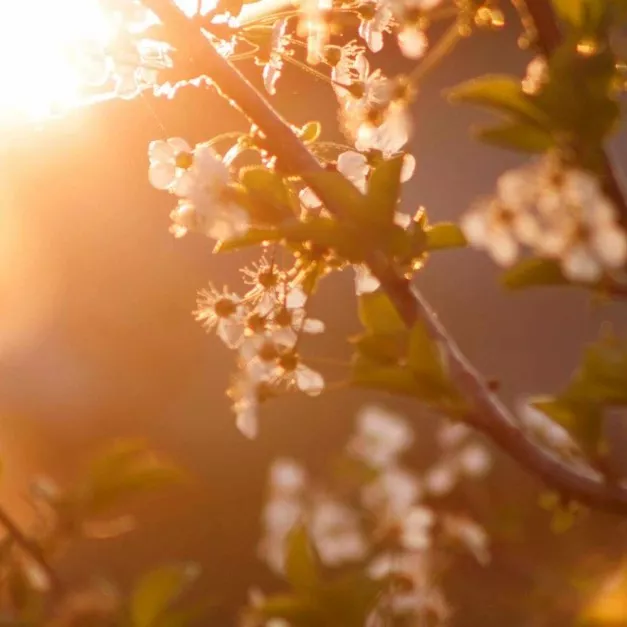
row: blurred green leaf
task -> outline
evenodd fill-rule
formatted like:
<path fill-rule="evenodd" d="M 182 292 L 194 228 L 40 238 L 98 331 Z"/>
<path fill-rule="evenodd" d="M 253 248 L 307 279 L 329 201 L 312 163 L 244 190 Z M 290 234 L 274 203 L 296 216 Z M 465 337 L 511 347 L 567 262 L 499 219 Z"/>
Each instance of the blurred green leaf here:
<path fill-rule="evenodd" d="M 405 155 L 401 154 L 391 158 L 382 160 L 372 171 L 369 178 L 366 199 L 366 209 L 363 213 L 372 224 L 378 224 L 386 226 L 393 224 L 394 216 L 400 195 L 401 185 L 400 177 Z"/>
<path fill-rule="evenodd" d="M 583 6 L 586 0 L 552 0 L 553 7 L 557 15 L 562 19 L 571 25 L 577 27 L 581 25 L 583 20 L 584 14 Z"/>
<path fill-rule="evenodd" d="M 133 627 L 151 627 L 157 624 L 162 616 L 198 576 L 200 571 L 196 564 L 183 564 L 163 567 L 149 572 L 143 576 L 136 585 L 132 594 L 130 610 Z"/>
<path fill-rule="evenodd" d="M 406 331 L 406 326 L 393 305 L 387 296 L 383 291 L 379 290 L 378 291 L 360 295 L 358 301 L 358 313 L 361 322 L 366 329 L 374 334 L 380 334 L 387 335 Z"/>
<path fill-rule="evenodd" d="M 458 224 L 444 222 L 428 226 L 425 231 L 426 237 L 426 250 L 432 251 L 464 247 L 468 244 Z"/>
<path fill-rule="evenodd" d="M 508 122 L 501 125 L 474 129 L 475 136 L 482 142 L 502 148 L 514 150 L 529 153 L 543 153 L 553 147 L 555 143 L 554 139 L 550 131 L 538 126 L 522 122 Z"/>
<path fill-rule="evenodd" d="M 118 440 L 93 461 L 81 490 L 80 500 L 85 504 L 88 514 L 98 513 L 128 497 L 140 493 L 182 483 L 186 475 L 171 463 L 162 459 L 141 440 Z"/>
<path fill-rule="evenodd" d="M 522 260 L 501 274 L 501 281 L 505 287 L 512 289 L 523 289 L 529 287 L 563 285 L 571 285 L 562 272 L 559 263 L 553 260 L 542 259 L 534 257 Z"/>
<path fill-rule="evenodd" d="M 359 335 L 351 340 L 357 351 L 364 356 L 369 358 L 382 364 L 397 364 L 401 358 L 405 357 L 407 350 L 407 334 L 405 330 L 401 333 L 389 334 L 372 334 L 368 333 Z"/>
<path fill-rule="evenodd" d="M 502 75 L 487 75 L 460 84 L 448 92 L 449 100 L 455 103 L 466 103 L 481 106 L 509 116 L 519 121 L 545 126 L 547 121 L 543 111 L 522 91 L 520 79 L 514 77 Z"/>
<path fill-rule="evenodd" d="M 298 525 L 290 532 L 287 543 L 286 566 L 286 578 L 296 591 L 307 591 L 312 589 L 319 585 L 319 579 L 316 562 L 316 557 L 314 553 L 308 535 L 307 530 L 303 525 Z"/>
<path fill-rule="evenodd" d="M 291 217 L 295 217 L 299 209 L 297 200 L 287 187 L 281 175 L 262 166 L 249 166 L 241 169 L 239 175 L 240 181 L 247 191 L 250 197 L 250 201 L 246 207 L 253 219 L 263 224 L 277 224 Z"/>
<path fill-rule="evenodd" d="M 267 620 L 272 618 L 283 619 L 295 627 L 324 627 L 323 617 L 320 614 L 320 610 L 314 599 L 308 596 L 304 596 L 281 594 L 266 597 L 259 606 L 255 608 L 254 614 L 259 615 Z"/>

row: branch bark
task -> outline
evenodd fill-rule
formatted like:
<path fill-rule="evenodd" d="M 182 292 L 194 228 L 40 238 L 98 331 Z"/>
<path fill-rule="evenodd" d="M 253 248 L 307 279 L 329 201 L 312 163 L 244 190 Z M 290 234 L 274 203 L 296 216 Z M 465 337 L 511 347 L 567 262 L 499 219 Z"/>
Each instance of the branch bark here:
<path fill-rule="evenodd" d="M 409 328 L 421 320 L 433 336 L 446 348 L 453 380 L 473 408 L 466 418 L 469 423 L 484 434 L 526 469 L 537 476 L 550 488 L 560 493 L 567 499 L 576 500 L 590 507 L 627 516 L 627 490 L 611 486 L 564 463 L 537 445 L 521 430 L 513 416 L 490 389 L 482 376 L 474 368 L 442 325 L 426 300 L 388 261 L 379 251 L 373 251 L 366 261 L 371 271 L 380 281 L 382 287 Z M 317 175 L 325 171 L 315 158 L 295 135 L 289 126 L 242 74 L 226 59 L 219 55 L 211 43 L 190 22 L 171 0 L 144 0 L 144 4 L 158 16 L 164 24 L 171 41 L 181 51 L 186 51 L 206 63 L 206 71 L 221 93 L 230 100 L 262 130 L 277 157 L 292 166 L 316 193 L 329 211 L 340 220 L 346 220 L 345 209 L 327 189 L 319 186 Z"/>

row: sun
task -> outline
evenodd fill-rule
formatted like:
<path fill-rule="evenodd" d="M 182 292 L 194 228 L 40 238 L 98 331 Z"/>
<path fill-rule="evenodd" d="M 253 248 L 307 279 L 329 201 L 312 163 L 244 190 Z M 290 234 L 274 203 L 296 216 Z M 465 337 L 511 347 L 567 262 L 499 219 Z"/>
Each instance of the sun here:
<path fill-rule="evenodd" d="M 106 44 L 112 35 L 111 25 L 97 0 L 9 0 L 2 3 L 0 10 L 0 75 L 2 82 L 0 89 L 0 119 L 4 121 L 16 118 L 40 118 L 59 108 L 71 107 L 78 97 L 81 89 L 81 78 L 78 64 L 73 61 L 81 47 Z"/>
<path fill-rule="evenodd" d="M 46 118 L 53 113 L 73 108 L 79 104 L 85 93 L 85 57 L 106 46 L 110 47 L 116 36 L 119 26 L 104 6 L 108 3 L 101 0 L 0 0 L 0 124 L 14 123 L 18 119 L 29 120 Z M 191 14 L 198 5 L 197 0 L 176 0 L 185 13 Z"/>

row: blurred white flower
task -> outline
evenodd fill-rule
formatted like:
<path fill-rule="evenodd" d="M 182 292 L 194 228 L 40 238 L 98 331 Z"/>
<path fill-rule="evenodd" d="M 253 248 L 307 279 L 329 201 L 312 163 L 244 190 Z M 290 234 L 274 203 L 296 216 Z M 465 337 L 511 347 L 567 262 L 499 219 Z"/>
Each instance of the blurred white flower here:
<path fill-rule="evenodd" d="M 311 514 L 310 528 L 313 540 L 321 560 L 325 565 L 336 566 L 346 562 L 352 562 L 362 560 L 367 551 L 366 539 L 359 525 L 359 520 L 355 512 L 343 503 L 326 498 L 323 498 L 315 503 Z"/>
<path fill-rule="evenodd" d="M 396 466 L 387 467 L 372 481 L 368 483 L 362 488 L 361 495 L 363 504 L 387 522 L 395 522 L 402 519 L 416 502 L 420 499 L 422 492 L 420 481 L 413 473 Z"/>
<path fill-rule="evenodd" d="M 269 481 L 271 489 L 274 493 L 289 496 L 300 493 L 305 488 L 306 482 L 306 473 L 302 466 L 294 460 L 289 458 L 277 458 L 272 464 L 270 470 L 270 477 Z"/>
<path fill-rule="evenodd" d="M 462 544 L 467 550 L 473 554 L 476 559 L 480 564 L 485 565 L 490 561 L 489 543 L 489 539 L 484 529 L 477 523 L 465 517 L 448 515 L 443 518 L 443 527 L 444 531 L 448 536 Z"/>
<path fill-rule="evenodd" d="M 361 409 L 358 415 L 357 432 L 348 444 L 348 449 L 350 453 L 376 468 L 382 468 L 395 462 L 399 454 L 408 449 L 413 441 L 413 431 L 400 416 L 388 410 L 376 405 L 370 405 Z"/>
<path fill-rule="evenodd" d="M 431 544 L 431 530 L 435 522 L 435 517 L 434 512 L 430 509 L 422 506 L 418 506 L 412 508 L 402 521 L 401 526 L 401 536 L 400 540 L 403 547 L 410 550 L 426 550 Z"/>

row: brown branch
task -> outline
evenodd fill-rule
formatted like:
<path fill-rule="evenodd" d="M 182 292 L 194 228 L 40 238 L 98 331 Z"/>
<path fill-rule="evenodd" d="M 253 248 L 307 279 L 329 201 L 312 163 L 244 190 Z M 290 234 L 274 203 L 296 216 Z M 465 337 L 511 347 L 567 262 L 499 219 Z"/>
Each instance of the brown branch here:
<path fill-rule="evenodd" d="M 21 550 L 41 568 L 47 578 L 53 593 L 58 594 L 63 591 L 63 586 L 57 574 L 48 561 L 39 544 L 27 537 L 17 524 L 4 509 L 0 506 L 0 525 L 5 528 L 10 537 Z"/>
<path fill-rule="evenodd" d="M 514 418 L 491 391 L 482 376 L 475 370 L 443 327 L 425 299 L 389 263 L 386 257 L 377 250 L 367 257 L 366 262 L 408 327 L 421 320 L 436 339 L 440 341 L 447 351 L 452 379 L 473 407 L 467 418 L 469 423 L 484 433 L 520 464 L 566 498 L 575 500 L 594 508 L 627 515 L 627 492 L 584 474 L 565 464 L 538 446 L 517 426 Z M 277 157 L 283 162 L 291 164 L 293 168 L 316 193 L 329 211 L 341 220 L 347 221 L 344 208 L 332 191 L 320 186 L 317 175 L 324 171 L 316 159 L 293 133 L 289 126 L 242 74 L 226 59 L 219 55 L 213 46 L 189 21 L 171 0 L 144 0 L 144 4 L 157 14 L 165 26 L 171 42 L 181 50 L 200 57 L 207 66 L 206 72 L 225 96 L 230 99 L 260 128 Z"/>

